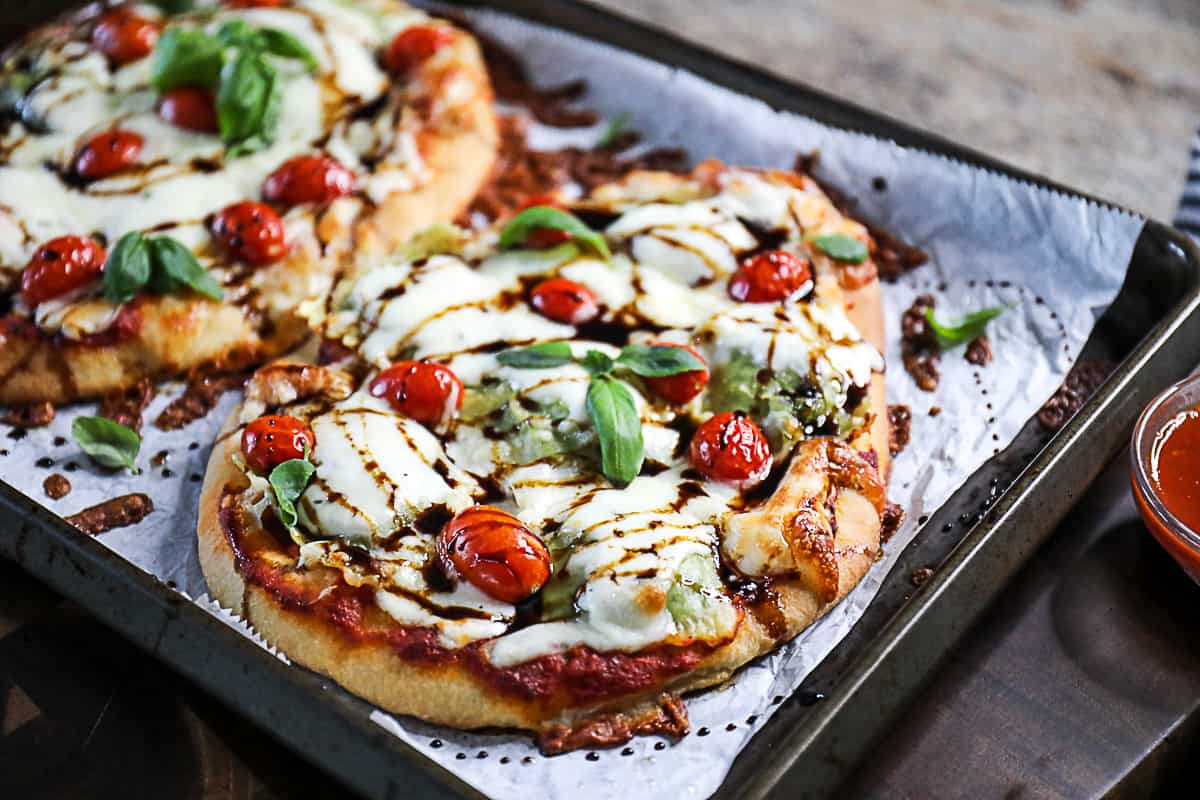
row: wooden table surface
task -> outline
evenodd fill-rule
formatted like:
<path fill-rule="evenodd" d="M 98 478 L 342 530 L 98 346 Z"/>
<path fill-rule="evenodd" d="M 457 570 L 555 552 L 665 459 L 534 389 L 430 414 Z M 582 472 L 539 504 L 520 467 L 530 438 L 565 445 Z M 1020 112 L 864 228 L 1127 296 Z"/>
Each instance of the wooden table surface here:
<path fill-rule="evenodd" d="M 609 7 L 664 26 L 736 56 L 933 130 L 1037 172 L 1161 218 L 1170 218 L 1183 178 L 1187 144 L 1200 118 L 1200 5 L 1188 0 L 1013 0 L 988 4 L 956 0 L 767 2 L 603 0 Z M 1173 789 L 1200 752 L 1195 711 L 1200 699 L 1200 593 L 1146 537 L 1129 502 L 1124 465 L 1116 464 L 939 673 L 921 699 L 878 746 L 845 794 L 858 797 L 1088 797 L 1112 791 L 1129 797 Z M 56 798 L 159 797 L 207 799 L 345 797 L 337 784 L 14 568 L 0 562 L 0 797 Z M 34 3 L 0 0 L 0 26 L 33 11 Z"/>

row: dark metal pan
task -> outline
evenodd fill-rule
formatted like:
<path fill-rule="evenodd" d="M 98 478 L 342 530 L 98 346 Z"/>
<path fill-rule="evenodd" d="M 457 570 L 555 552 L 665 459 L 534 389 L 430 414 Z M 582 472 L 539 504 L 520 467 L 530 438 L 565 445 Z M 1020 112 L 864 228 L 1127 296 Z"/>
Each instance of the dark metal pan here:
<path fill-rule="evenodd" d="M 860 622 L 744 749 L 716 797 L 819 796 L 832 792 L 895 713 L 904 708 L 941 659 L 1066 513 L 1126 439 L 1136 413 L 1159 387 L 1186 374 L 1200 357 L 1200 253 L 1182 234 L 1150 221 L 1136 244 L 1122 291 L 1098 323 L 1080 358 L 1120 362 L 1107 381 L 1062 430 L 1052 437 L 1032 419 L 1012 445 L 987 463 L 932 517 L 900 559 Z M 267 731 L 356 790 L 373 797 L 480 797 L 478 792 L 369 720 L 370 705 L 306 670 L 292 668 L 7 485 L 0 482 L 0 512 L 8 521 L 0 530 L 0 552 L 250 718 Z M 718 84 L 834 126 L 861 131 L 950 156 L 1077 197 L 1087 197 L 961 146 L 710 52 L 669 35 L 574 0 L 547 4 L 526 0 L 507 0 L 489 5 L 684 68 Z M 937 567 L 933 577 L 915 590 L 908 576 L 917 567 Z"/>

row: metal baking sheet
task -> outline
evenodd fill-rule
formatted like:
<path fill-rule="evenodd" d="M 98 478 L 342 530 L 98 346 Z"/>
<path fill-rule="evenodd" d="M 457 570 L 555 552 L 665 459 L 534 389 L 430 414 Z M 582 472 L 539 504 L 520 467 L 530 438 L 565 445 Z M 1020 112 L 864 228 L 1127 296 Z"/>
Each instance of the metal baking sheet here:
<path fill-rule="evenodd" d="M 1159 225 L 1149 224 L 1134 254 L 1125 288 L 1094 333 L 1084 357 L 1126 358 L 1104 389 L 1050 445 L 1034 424 L 976 475 L 926 525 L 926 532 L 903 557 L 865 618 L 743 751 L 718 797 L 827 794 L 975 616 L 1031 552 L 1122 441 L 1133 416 L 1154 387 L 1184 373 L 1194 359 L 1186 344 L 1196 340 L 1197 258 L 1180 237 Z M 292 669 L 163 586 L 6 486 L 0 486 L 0 506 L 20 523 L 0 532 L 0 553 L 9 556 L 190 677 L 349 784 L 371 796 L 479 796 L 469 787 L 369 721 L 369 706 L 308 671 Z M 689 69 L 716 83 L 833 125 L 876 134 L 1045 185 L 1050 184 L 948 143 L 813 91 L 787 83 L 585 5 L 569 2 L 544 5 L 517 0 L 491 5 Z M 908 574 L 914 567 L 941 566 L 914 597 Z M 1002 497 L 999 492 L 1032 460 L 1019 481 Z M 980 524 L 972 526 L 986 500 L 991 507 Z"/>

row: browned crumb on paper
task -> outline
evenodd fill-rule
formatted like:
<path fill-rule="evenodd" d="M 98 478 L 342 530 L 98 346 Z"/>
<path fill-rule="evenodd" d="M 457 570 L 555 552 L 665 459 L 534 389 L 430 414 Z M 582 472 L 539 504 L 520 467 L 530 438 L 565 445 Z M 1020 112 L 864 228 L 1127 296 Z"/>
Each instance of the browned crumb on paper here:
<path fill-rule="evenodd" d="M 971 340 L 968 344 L 965 351 L 964 356 L 969 363 L 982 367 L 988 365 L 993 359 L 993 353 L 991 348 L 990 341 L 985 333 Z"/>
<path fill-rule="evenodd" d="M 102 398 L 99 415 L 137 431 L 141 429 L 143 412 L 155 395 L 155 384 L 148 378 L 143 378 L 134 386 L 108 393 Z"/>
<path fill-rule="evenodd" d="M 70 493 L 72 487 L 68 479 L 63 474 L 55 473 L 48 476 L 43 483 L 43 488 L 46 495 L 55 500 L 60 499 Z"/>
<path fill-rule="evenodd" d="M 940 372 L 938 368 L 940 352 L 935 335 L 928 323 L 926 311 L 935 307 L 935 298 L 927 293 L 917 297 L 909 308 L 903 313 L 901 322 L 902 359 L 906 371 L 912 376 L 918 387 L 927 392 L 935 391 L 940 381 Z"/>
<path fill-rule="evenodd" d="M 910 439 L 912 415 L 910 407 L 903 404 L 888 405 L 889 435 L 889 452 L 894 457 L 905 449 L 909 443 Z"/>
<path fill-rule="evenodd" d="M 480 45 L 496 97 L 500 100 L 525 106 L 538 121 L 550 126 L 566 128 L 588 127 L 596 123 L 599 118 L 594 111 L 573 105 L 585 94 L 587 86 L 584 80 L 575 80 L 550 88 L 538 88 L 530 78 L 519 58 L 506 47 L 485 34 L 471 30 Z M 460 27 L 471 28 L 462 20 L 455 20 Z"/>
<path fill-rule="evenodd" d="M 913 570 L 910 576 L 910 580 L 913 586 L 920 587 L 930 579 L 934 573 L 934 569 L 927 567 L 921 567 Z"/>
<path fill-rule="evenodd" d="M 539 747 L 544 755 L 555 755 L 584 748 L 607 747 L 623 743 L 639 735 L 663 735 L 678 739 L 687 734 L 690 727 L 686 708 L 678 696 L 664 694 L 655 706 L 633 714 L 618 712 L 590 718 L 575 726 L 555 725 L 543 730 L 539 736 Z"/>
<path fill-rule="evenodd" d="M 1079 360 L 1068 373 L 1063 383 L 1043 406 L 1037 414 L 1038 421 L 1045 430 L 1053 432 L 1058 430 L 1073 416 L 1104 381 L 1115 367 L 1115 362 L 1107 360 L 1097 360 Z"/>
<path fill-rule="evenodd" d="M 939 416 L 942 412 L 942 408 L 938 405 L 934 405 L 929 408 L 928 413 L 929 417 L 935 417 Z"/>
<path fill-rule="evenodd" d="M 153 503 L 148 494 L 136 493 L 112 498 L 67 517 L 66 521 L 87 535 L 95 536 L 114 529 L 135 524 L 143 519 L 154 510 Z"/>
<path fill-rule="evenodd" d="M 56 412 L 54 407 L 49 401 L 23 406 L 12 407 L 6 410 L 0 418 L 0 422 L 16 427 L 29 428 L 44 427 L 48 425 L 54 420 Z"/>
<path fill-rule="evenodd" d="M 880 537 L 881 543 L 887 543 L 895 534 L 903 522 L 905 517 L 905 513 L 902 507 L 898 504 L 892 502 L 888 502 L 885 507 L 881 522 L 881 526 Z"/>
<path fill-rule="evenodd" d="M 182 395 L 171 402 L 160 414 L 155 421 L 155 426 L 162 430 L 175 430 L 181 428 L 202 417 L 212 410 L 225 392 L 241 387 L 248 376 L 248 372 L 241 371 L 229 373 L 207 374 L 198 371 L 192 374 Z"/>

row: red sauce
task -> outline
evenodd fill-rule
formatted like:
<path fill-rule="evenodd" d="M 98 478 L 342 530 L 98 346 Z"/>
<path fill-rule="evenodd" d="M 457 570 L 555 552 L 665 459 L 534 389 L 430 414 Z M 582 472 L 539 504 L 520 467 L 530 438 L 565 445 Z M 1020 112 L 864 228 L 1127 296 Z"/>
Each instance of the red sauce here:
<path fill-rule="evenodd" d="M 1200 409 L 1194 408 L 1178 413 L 1167 422 L 1156 436 L 1152 450 L 1149 474 L 1154 491 L 1170 512 L 1194 532 L 1200 533 Z"/>

